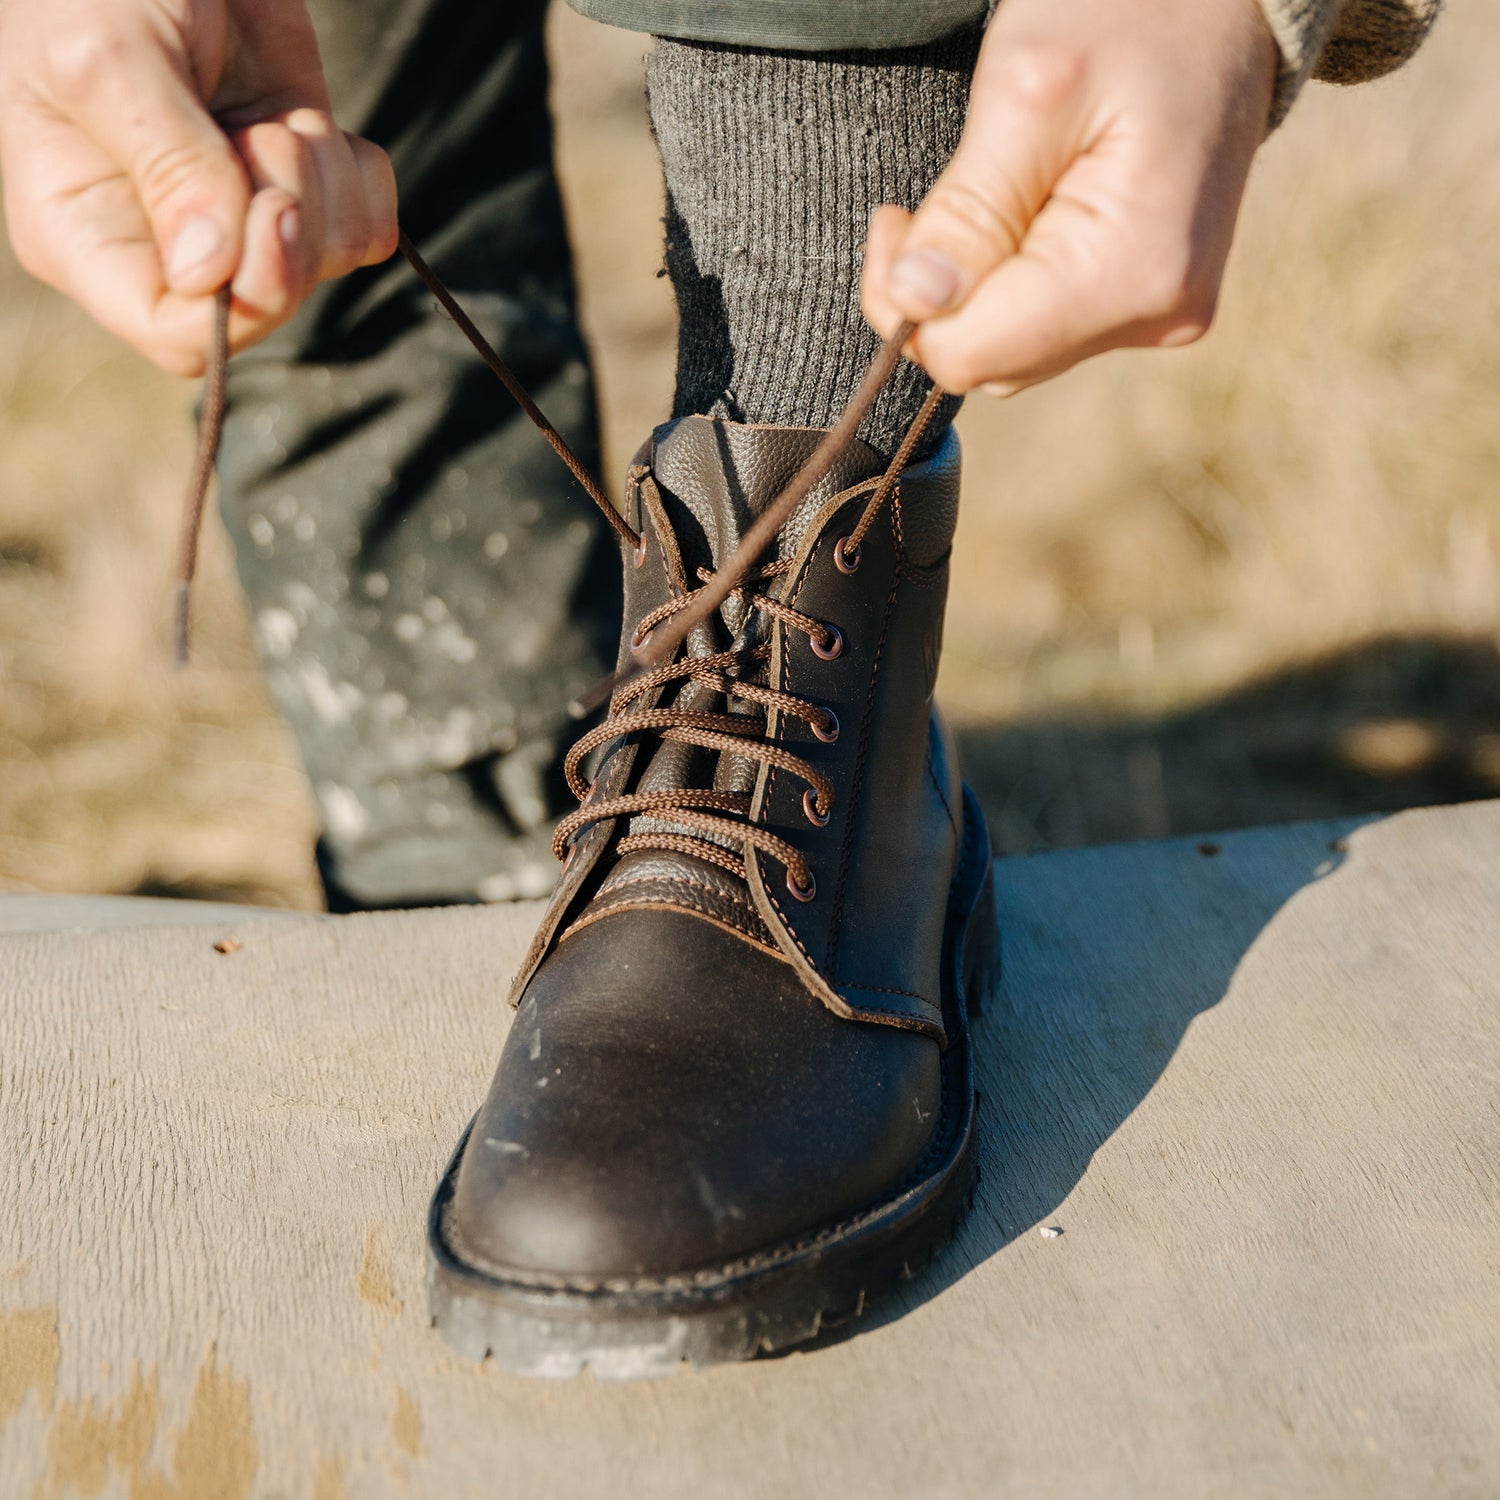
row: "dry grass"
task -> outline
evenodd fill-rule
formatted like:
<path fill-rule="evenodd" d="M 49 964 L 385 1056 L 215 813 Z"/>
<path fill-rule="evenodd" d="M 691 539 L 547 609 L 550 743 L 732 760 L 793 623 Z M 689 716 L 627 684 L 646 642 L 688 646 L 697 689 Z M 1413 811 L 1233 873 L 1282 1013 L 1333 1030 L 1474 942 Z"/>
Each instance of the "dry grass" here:
<path fill-rule="evenodd" d="M 1314 91 L 1261 156 L 1216 332 L 1182 354 L 1116 356 L 1005 405 L 973 403 L 962 419 L 969 468 L 942 691 L 1003 847 L 1012 849 L 1500 792 L 1500 439 L 1492 410 L 1500 385 L 1500 116 L 1486 95 L 1487 62 L 1500 62 L 1500 13 L 1458 6 L 1413 68 L 1361 92 Z M 221 536 L 211 537 L 200 595 L 198 666 L 182 675 L 166 666 L 167 575 L 187 454 L 189 391 L 153 374 L 3 260 L 0 264 L 0 889 L 180 890 L 295 903 L 312 901 L 310 801 L 258 680 Z M 563 158 L 615 469 L 668 399 L 673 313 L 657 267 L 659 188 L 640 103 L 638 41 L 562 15 L 555 26 Z"/>

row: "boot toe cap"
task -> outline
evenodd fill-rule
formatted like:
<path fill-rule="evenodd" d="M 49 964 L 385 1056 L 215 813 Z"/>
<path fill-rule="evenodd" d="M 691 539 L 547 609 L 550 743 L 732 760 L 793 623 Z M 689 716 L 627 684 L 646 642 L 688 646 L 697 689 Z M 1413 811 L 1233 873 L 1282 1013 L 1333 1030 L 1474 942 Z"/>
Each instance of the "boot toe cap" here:
<path fill-rule="evenodd" d="M 708 922 L 670 909 L 614 912 L 569 936 L 538 971 L 527 991 L 460 1165 L 446 1224 L 457 1250 L 483 1267 L 589 1280 L 658 1276 L 723 1266 L 837 1221 L 898 1186 L 919 1161 L 938 1123 L 939 1047 L 924 1035 L 839 1019 L 805 989 L 789 963 Z"/>

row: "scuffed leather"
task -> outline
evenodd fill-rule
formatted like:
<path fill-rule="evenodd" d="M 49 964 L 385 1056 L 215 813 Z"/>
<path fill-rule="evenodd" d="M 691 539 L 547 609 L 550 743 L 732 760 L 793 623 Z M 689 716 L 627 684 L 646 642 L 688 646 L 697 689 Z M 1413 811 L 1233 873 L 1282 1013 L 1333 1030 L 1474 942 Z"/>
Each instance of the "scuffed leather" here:
<path fill-rule="evenodd" d="M 939 654 L 958 481 L 958 440 L 951 434 L 931 460 L 908 471 L 900 483 L 908 512 L 927 507 L 947 518 L 948 534 L 934 566 L 917 567 L 904 557 L 897 514 L 889 505 L 863 540 L 857 573 L 845 575 L 832 562 L 835 543 L 851 531 L 865 503 L 857 497 L 816 518 L 784 597 L 798 609 L 841 630 L 845 650 L 831 663 L 817 658 L 803 632 L 778 630 L 772 677 L 778 687 L 833 709 L 842 726 L 837 744 L 823 745 L 802 720 L 788 718 L 777 725 L 777 739 L 800 756 L 828 769 L 838 789 L 832 817 L 823 830 L 810 826 L 801 808 L 802 783 L 771 767 L 763 771 L 754 808 L 757 819 L 804 850 L 818 884 L 813 900 L 804 904 L 789 897 L 783 872 L 752 853 L 752 888 L 768 924 L 782 935 L 781 946 L 825 1004 L 851 1018 L 917 1027 L 941 1036 L 940 970 L 946 891 L 959 854 L 961 793 L 951 748 L 931 703 Z M 924 534 L 929 549 L 945 539 L 931 528 Z"/>
<path fill-rule="evenodd" d="M 682 567 L 675 543 L 660 516 L 647 516 L 640 487 L 633 483 L 627 488 L 626 520 L 638 533 L 644 529 L 649 539 L 640 567 L 629 549 L 622 549 L 624 614 L 627 624 L 622 633 L 616 667 L 622 670 L 630 661 L 630 623 L 638 619 L 683 589 Z M 575 842 L 533 939 L 512 983 L 507 1002 L 514 1008 L 520 1004 L 526 986 L 570 917 L 580 907 L 595 882 L 596 866 L 613 839 L 617 820 L 607 820 L 586 829 Z M 620 794 L 629 782 L 639 747 L 635 740 L 624 740 L 604 749 L 598 758 L 593 794 L 602 800 Z M 631 465 L 632 474 L 648 455 L 649 445 L 644 445 Z"/>
<path fill-rule="evenodd" d="M 717 866 L 665 852 L 653 851 L 628 855 L 613 868 L 574 925 L 596 919 L 605 912 L 638 906 L 666 905 L 685 910 L 693 910 L 736 929 L 749 939 L 774 949 L 776 945 L 744 883 Z"/>
<path fill-rule="evenodd" d="M 813 1002 L 786 961 L 690 914 L 658 909 L 613 913 L 574 932 L 539 969 L 526 993 L 463 1157 L 444 1233 L 469 1263 L 507 1275 L 530 1272 L 567 1284 L 670 1275 L 734 1262 L 843 1217 L 898 1185 L 918 1166 L 941 1112 L 939 1050 L 930 1039 L 881 1027 L 852 1026 Z"/>
<path fill-rule="evenodd" d="M 654 434 L 650 459 L 687 565 L 724 560 L 748 524 L 790 481 L 825 435 L 821 429 L 736 424 L 694 415 L 663 426 Z M 792 556 L 802 544 L 808 525 L 831 497 L 854 485 L 879 475 L 884 467 L 877 454 L 861 441 L 853 440 L 779 534 L 779 556 Z"/>
<path fill-rule="evenodd" d="M 959 486 L 956 480 L 957 457 L 956 452 L 957 438 L 950 432 L 949 437 L 928 462 L 909 472 L 910 477 L 898 482 L 892 502 L 893 519 L 898 547 L 904 562 L 918 568 L 933 567 L 942 562 L 951 548 L 958 515 Z M 956 446 L 952 455 L 944 451 L 949 440 Z M 951 468 L 955 472 L 953 483 L 945 478 Z"/>

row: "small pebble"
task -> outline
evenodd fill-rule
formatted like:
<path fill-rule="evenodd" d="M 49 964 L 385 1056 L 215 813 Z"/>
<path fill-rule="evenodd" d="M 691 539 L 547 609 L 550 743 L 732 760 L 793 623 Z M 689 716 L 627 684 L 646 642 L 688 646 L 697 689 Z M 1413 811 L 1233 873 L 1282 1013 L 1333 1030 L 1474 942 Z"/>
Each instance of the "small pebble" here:
<path fill-rule="evenodd" d="M 1054 1239 L 1062 1236 L 1064 1232 L 1060 1226 L 1052 1225 L 1045 1225 L 1039 1227 L 1038 1233 L 1044 1238 L 1049 1239 Z"/>
<path fill-rule="evenodd" d="M 213 944 L 214 951 L 222 955 L 228 955 L 240 951 L 242 944 L 239 940 L 231 937 L 219 940 Z"/>

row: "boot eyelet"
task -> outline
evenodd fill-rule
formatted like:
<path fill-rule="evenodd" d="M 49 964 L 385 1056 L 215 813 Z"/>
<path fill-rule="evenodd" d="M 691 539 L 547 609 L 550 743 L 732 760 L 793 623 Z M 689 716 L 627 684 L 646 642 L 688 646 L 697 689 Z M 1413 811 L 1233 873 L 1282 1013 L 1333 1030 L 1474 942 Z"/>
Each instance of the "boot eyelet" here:
<path fill-rule="evenodd" d="M 818 658 L 825 661 L 831 661 L 841 656 L 844 646 L 844 636 L 834 625 L 824 625 L 822 638 L 810 637 L 811 649 Z"/>
<path fill-rule="evenodd" d="M 851 574 L 858 569 L 861 559 L 861 550 L 859 546 L 850 546 L 850 538 L 846 536 L 838 541 L 835 545 L 833 553 L 835 564 L 842 573 Z"/>
<path fill-rule="evenodd" d="M 802 809 L 809 823 L 819 828 L 826 827 L 831 817 L 831 808 L 828 813 L 818 814 L 815 794 L 811 788 L 805 790 L 802 799 Z"/>
<path fill-rule="evenodd" d="M 643 649 L 650 639 L 653 632 L 649 630 L 642 633 L 638 626 L 632 633 L 629 643 L 632 652 L 638 652 Z"/>
<path fill-rule="evenodd" d="M 645 564 L 648 548 L 648 536 L 645 530 L 642 530 L 638 537 L 637 542 L 633 550 L 632 557 L 634 568 L 639 569 Z"/>
<path fill-rule="evenodd" d="M 838 718 L 831 709 L 824 708 L 823 713 L 825 717 L 822 726 L 815 721 L 811 725 L 812 732 L 818 740 L 824 743 L 833 743 L 838 740 L 840 727 Z"/>
<path fill-rule="evenodd" d="M 794 879 L 792 872 L 788 870 L 786 877 L 786 886 L 791 895 L 800 902 L 805 903 L 810 902 L 816 894 L 816 880 L 811 870 L 808 871 L 808 880 L 806 886 L 800 886 Z"/>

